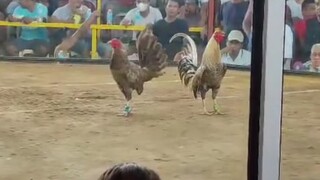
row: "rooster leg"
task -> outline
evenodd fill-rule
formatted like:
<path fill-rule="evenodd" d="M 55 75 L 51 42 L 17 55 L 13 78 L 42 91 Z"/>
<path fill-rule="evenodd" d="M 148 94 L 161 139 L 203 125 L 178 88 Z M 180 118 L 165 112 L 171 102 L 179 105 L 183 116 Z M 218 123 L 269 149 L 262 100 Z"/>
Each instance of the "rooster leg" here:
<path fill-rule="evenodd" d="M 123 112 L 124 116 L 129 116 L 132 110 L 131 106 L 130 105 L 130 101 L 131 100 L 127 101 Z"/>
<path fill-rule="evenodd" d="M 213 113 L 217 114 L 218 115 L 222 115 L 225 114 L 221 112 L 220 107 L 217 102 L 216 97 L 218 93 L 219 88 L 215 89 L 212 89 L 212 93 L 213 105 Z"/>
<path fill-rule="evenodd" d="M 206 107 L 206 103 L 205 99 L 202 99 L 203 113 L 201 114 L 208 115 L 212 115 L 212 113 L 208 112 Z"/>
<path fill-rule="evenodd" d="M 132 89 L 128 88 L 130 87 L 124 87 L 126 88 L 121 88 L 121 90 L 124 95 L 126 100 L 126 104 L 123 110 L 123 113 L 121 114 L 118 115 L 120 116 L 124 116 L 126 117 L 130 115 L 132 110 L 131 105 L 130 107 L 130 102 L 132 98 Z"/>
<path fill-rule="evenodd" d="M 200 91 L 201 99 L 202 99 L 203 113 L 201 114 L 208 115 L 212 115 L 212 113 L 208 112 L 206 106 L 206 102 L 205 98 L 206 98 L 207 89 L 203 87 L 200 87 L 198 91 L 199 93 Z"/>
<path fill-rule="evenodd" d="M 214 99 L 213 102 L 213 112 L 218 115 L 222 115 L 225 114 L 221 112 L 220 107 L 218 104 L 216 99 Z"/>

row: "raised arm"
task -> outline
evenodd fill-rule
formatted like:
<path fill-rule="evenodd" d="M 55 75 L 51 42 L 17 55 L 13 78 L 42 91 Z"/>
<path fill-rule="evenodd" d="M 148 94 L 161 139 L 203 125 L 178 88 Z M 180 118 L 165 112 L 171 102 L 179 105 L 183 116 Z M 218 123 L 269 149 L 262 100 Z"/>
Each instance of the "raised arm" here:
<path fill-rule="evenodd" d="M 244 32 L 248 35 L 246 36 L 249 36 L 251 32 L 252 25 L 253 9 L 253 0 L 250 0 L 249 6 L 242 24 Z"/>

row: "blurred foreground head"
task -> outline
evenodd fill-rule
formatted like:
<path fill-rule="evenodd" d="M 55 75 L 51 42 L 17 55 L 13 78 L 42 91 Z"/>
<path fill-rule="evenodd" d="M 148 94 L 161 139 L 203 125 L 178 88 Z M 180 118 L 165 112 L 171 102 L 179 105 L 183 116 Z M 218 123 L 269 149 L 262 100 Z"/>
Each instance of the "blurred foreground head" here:
<path fill-rule="evenodd" d="M 158 174 L 154 171 L 146 167 L 144 167 L 135 163 L 123 163 L 115 165 L 114 166 L 108 169 L 100 176 L 98 180 L 161 180 Z"/>

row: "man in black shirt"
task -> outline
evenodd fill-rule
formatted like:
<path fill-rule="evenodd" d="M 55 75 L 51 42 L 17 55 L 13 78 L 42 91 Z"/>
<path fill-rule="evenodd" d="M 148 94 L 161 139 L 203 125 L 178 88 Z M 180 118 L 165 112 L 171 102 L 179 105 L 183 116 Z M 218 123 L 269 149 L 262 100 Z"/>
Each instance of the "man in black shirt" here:
<path fill-rule="evenodd" d="M 171 43 L 169 45 L 169 41 L 172 36 L 177 33 L 184 33 L 188 34 L 189 30 L 189 27 L 186 21 L 182 19 L 178 18 L 178 16 L 182 6 L 184 5 L 184 0 L 169 0 L 166 6 L 166 17 L 162 20 L 159 21 L 155 23 L 153 27 L 153 31 L 154 35 L 158 37 L 160 43 L 163 45 L 167 52 L 169 59 L 172 60 L 176 53 L 180 51 L 184 42 L 180 39 L 177 39 Z"/>

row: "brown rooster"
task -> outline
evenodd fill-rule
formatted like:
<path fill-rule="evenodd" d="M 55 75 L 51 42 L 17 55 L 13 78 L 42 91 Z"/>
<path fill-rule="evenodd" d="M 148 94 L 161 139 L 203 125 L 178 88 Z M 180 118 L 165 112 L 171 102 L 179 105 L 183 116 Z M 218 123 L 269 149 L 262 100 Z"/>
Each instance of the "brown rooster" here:
<path fill-rule="evenodd" d="M 190 85 L 193 92 L 195 98 L 197 98 L 199 92 L 200 96 L 201 94 L 203 109 L 203 113 L 207 115 L 218 114 L 222 114 L 219 107 L 217 103 L 216 97 L 220 88 L 221 83 L 226 73 L 227 69 L 226 65 L 221 62 L 221 56 L 220 47 L 219 43 L 223 40 L 223 33 L 219 32 L 215 32 L 210 39 L 204 51 L 201 64 L 197 67 L 197 54 L 195 42 L 193 41 L 191 37 L 186 34 L 182 33 L 177 33 L 171 38 L 170 42 L 174 39 L 178 37 L 182 37 L 186 39 L 188 43 L 187 47 L 180 52 L 175 55 L 174 61 L 178 62 L 178 70 L 181 80 L 184 84 L 186 86 Z M 207 111 L 205 98 L 207 93 L 210 89 L 212 90 L 213 108 L 213 113 Z"/>
<path fill-rule="evenodd" d="M 113 49 L 112 54 L 110 66 L 111 73 L 119 88 L 125 97 L 127 102 L 124 111 L 124 115 L 127 116 L 131 113 L 132 109 L 130 106 L 130 101 L 132 98 L 132 92 L 135 90 L 139 96 L 143 91 L 143 86 L 145 82 L 149 81 L 154 78 L 158 77 L 164 74 L 162 71 L 166 66 L 167 62 L 167 56 L 164 49 L 157 39 L 152 33 L 152 26 L 148 25 L 140 34 L 138 38 L 137 46 L 140 66 L 134 63 L 129 61 L 127 57 L 127 52 L 121 41 L 117 39 L 113 39 L 108 42 Z"/>

